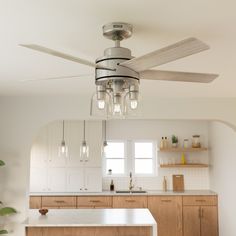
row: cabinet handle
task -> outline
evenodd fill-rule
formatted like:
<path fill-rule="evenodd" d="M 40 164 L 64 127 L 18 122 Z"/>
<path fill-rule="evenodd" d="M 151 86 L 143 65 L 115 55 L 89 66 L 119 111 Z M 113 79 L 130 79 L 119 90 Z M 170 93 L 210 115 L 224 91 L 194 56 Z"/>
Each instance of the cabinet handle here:
<path fill-rule="evenodd" d="M 88 190 L 86 187 L 85 190 Z"/>
<path fill-rule="evenodd" d="M 204 209 L 202 207 L 201 212 L 201 217 L 203 218 L 204 213 Z"/>
<path fill-rule="evenodd" d="M 82 188 L 79 189 L 82 190 Z"/>
<path fill-rule="evenodd" d="M 85 160 L 85 162 L 88 162 L 88 160 Z"/>
<path fill-rule="evenodd" d="M 65 201 L 63 200 L 55 200 L 56 203 L 65 203 Z"/>
<path fill-rule="evenodd" d="M 206 200 L 200 199 L 196 199 L 196 202 L 206 202 Z"/>
<path fill-rule="evenodd" d="M 161 200 L 161 202 L 172 202 L 172 200 Z"/>
<path fill-rule="evenodd" d="M 137 202 L 135 200 L 131 200 L 127 199 L 124 201 L 129 202 Z"/>
<path fill-rule="evenodd" d="M 199 218 L 201 218 L 201 208 L 199 207 L 198 212 L 199 214 Z"/>
<path fill-rule="evenodd" d="M 80 162 L 83 162 L 83 160 L 80 160 Z"/>
<path fill-rule="evenodd" d="M 98 203 L 102 201 L 98 200 L 90 200 L 90 202 L 94 203 Z"/>

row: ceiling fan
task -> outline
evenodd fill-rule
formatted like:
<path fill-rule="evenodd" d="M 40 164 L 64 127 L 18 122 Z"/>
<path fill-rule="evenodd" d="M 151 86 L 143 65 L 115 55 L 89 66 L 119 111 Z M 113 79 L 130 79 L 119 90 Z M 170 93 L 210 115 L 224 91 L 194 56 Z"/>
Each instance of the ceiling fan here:
<path fill-rule="evenodd" d="M 124 39 L 131 37 L 133 29 L 132 25 L 126 23 L 116 22 L 114 23 L 110 23 L 103 26 L 103 35 L 107 38 L 112 40 L 115 42 L 115 46 L 104 50 L 104 55 L 96 60 L 95 63 L 41 46 L 34 44 L 21 44 L 21 46 L 45 53 L 88 66 L 95 68 L 95 78 L 96 92 L 92 98 L 91 105 L 91 113 L 95 115 L 97 109 L 97 114 L 117 116 L 126 115 L 129 109 L 136 110 L 138 106 L 139 88 L 140 79 L 189 82 L 204 83 L 212 82 L 218 75 L 214 74 L 197 73 L 155 70 L 150 70 L 150 68 L 164 64 L 209 49 L 209 46 L 196 38 L 189 38 L 139 57 L 133 58 L 129 49 L 121 47 L 120 42 Z M 67 78 L 65 77 L 58 77 L 58 79 Z M 71 76 L 72 78 L 76 76 Z"/>

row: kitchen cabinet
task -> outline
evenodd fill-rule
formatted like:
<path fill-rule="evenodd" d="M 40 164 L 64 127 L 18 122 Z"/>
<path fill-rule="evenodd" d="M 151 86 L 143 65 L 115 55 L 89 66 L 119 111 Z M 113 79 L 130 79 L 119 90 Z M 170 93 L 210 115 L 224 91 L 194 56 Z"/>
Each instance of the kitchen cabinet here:
<path fill-rule="evenodd" d="M 112 197 L 110 196 L 78 196 L 77 199 L 77 208 L 112 208 Z"/>
<path fill-rule="evenodd" d="M 151 231 L 151 227 L 133 227 L 129 226 L 127 227 L 28 227 L 26 231 L 26 235 L 29 236 L 71 236 L 69 235 L 78 236 L 112 236 L 121 236 L 119 235 L 126 236 L 148 236 L 152 235 Z"/>
<path fill-rule="evenodd" d="M 217 197 L 215 196 L 183 196 L 183 235 L 186 236 L 218 236 L 218 222 L 217 201 Z"/>
<path fill-rule="evenodd" d="M 182 236 L 182 197 L 180 196 L 148 196 L 148 208 L 158 223 L 158 236 Z"/>
<path fill-rule="evenodd" d="M 76 196 L 42 196 L 42 208 L 54 209 L 55 208 L 63 209 L 72 208 L 76 208 Z"/>
<path fill-rule="evenodd" d="M 113 199 L 113 208 L 147 208 L 147 196 L 114 196 Z"/>
<path fill-rule="evenodd" d="M 102 190 L 102 169 L 100 168 L 87 168 L 81 167 L 83 168 L 71 168 L 67 170 L 67 179 L 66 192 L 101 192 Z"/>
<path fill-rule="evenodd" d="M 40 196 L 30 196 L 29 201 L 30 199 L 29 204 L 30 209 L 40 209 L 42 204 L 42 197 Z"/>
<path fill-rule="evenodd" d="M 62 121 L 57 121 L 50 124 L 43 128 L 36 139 L 32 148 L 31 155 L 30 187 L 30 192 L 82 192 L 86 191 L 94 192 L 102 190 L 102 174 L 101 167 L 102 163 L 101 154 L 102 132 L 102 121 L 86 121 L 86 140 L 89 146 L 89 158 L 85 160 L 80 158 L 80 147 L 83 137 L 83 121 L 65 121 L 65 140 L 68 147 L 68 157 L 59 156 L 59 147 L 62 137 Z"/>

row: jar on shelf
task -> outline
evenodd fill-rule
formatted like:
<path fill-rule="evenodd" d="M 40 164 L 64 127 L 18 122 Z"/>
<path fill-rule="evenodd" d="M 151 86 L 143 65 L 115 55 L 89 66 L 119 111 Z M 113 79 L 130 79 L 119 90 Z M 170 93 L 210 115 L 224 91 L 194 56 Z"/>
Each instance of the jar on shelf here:
<path fill-rule="evenodd" d="M 200 139 L 200 135 L 193 135 L 192 138 L 193 138 L 192 141 L 192 147 L 195 148 L 200 148 L 201 146 Z"/>
<path fill-rule="evenodd" d="M 183 142 L 183 148 L 189 148 L 189 140 L 188 139 L 184 139 Z"/>

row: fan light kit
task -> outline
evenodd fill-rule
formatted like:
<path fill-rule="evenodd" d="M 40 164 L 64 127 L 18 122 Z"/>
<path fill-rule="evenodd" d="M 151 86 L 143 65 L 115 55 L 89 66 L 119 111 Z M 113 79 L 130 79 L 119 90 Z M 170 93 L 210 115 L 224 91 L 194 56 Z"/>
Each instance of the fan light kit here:
<path fill-rule="evenodd" d="M 107 38 L 115 42 L 115 46 L 104 50 L 104 56 L 97 59 L 95 63 L 34 44 L 23 44 L 22 46 L 59 57 L 69 60 L 95 68 L 95 79 L 96 91 L 91 100 L 91 115 L 100 115 L 105 117 L 122 116 L 132 114 L 139 106 L 139 89 L 140 79 L 174 81 L 205 83 L 208 83 L 214 80 L 218 75 L 216 74 L 210 74 L 183 72 L 170 71 L 150 70 L 150 68 L 158 66 L 209 49 L 209 46 L 195 38 L 189 38 L 171 45 L 136 58 L 131 55 L 131 51 L 127 48 L 120 47 L 120 42 L 124 39 L 131 37 L 133 29 L 131 24 L 117 22 L 119 23 L 111 23 L 103 26 L 103 35 Z"/>

